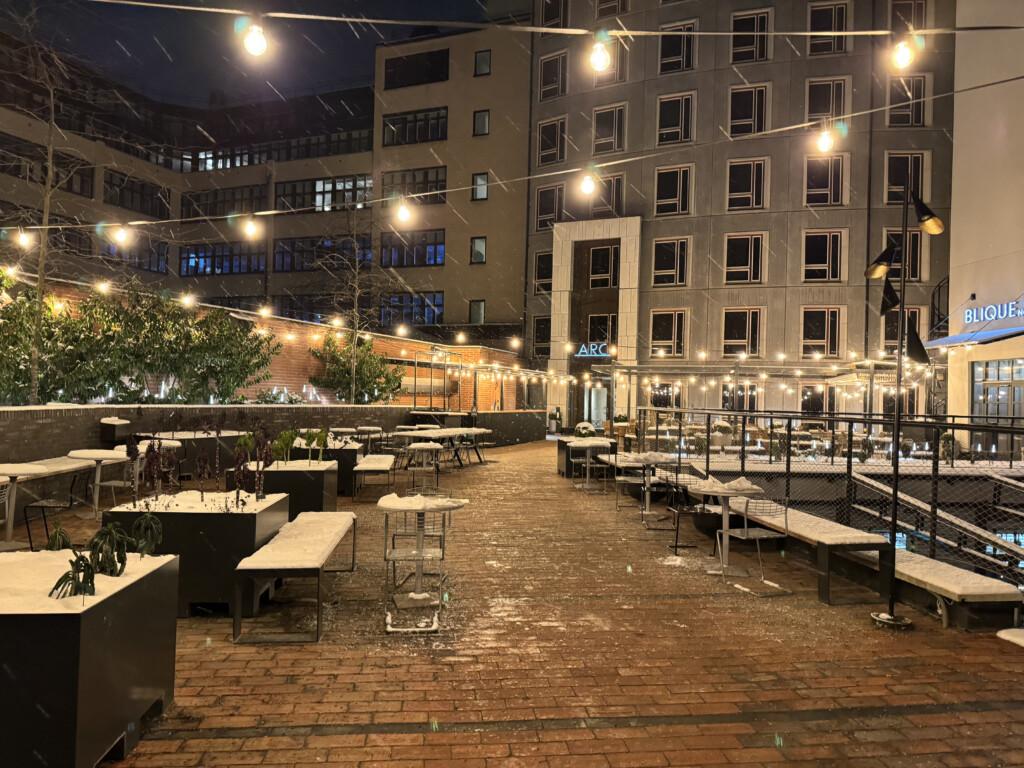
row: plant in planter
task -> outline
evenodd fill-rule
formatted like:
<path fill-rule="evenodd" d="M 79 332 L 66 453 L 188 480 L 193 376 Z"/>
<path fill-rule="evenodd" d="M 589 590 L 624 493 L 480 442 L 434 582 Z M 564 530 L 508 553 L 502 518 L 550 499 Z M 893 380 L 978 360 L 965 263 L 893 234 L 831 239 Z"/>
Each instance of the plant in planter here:
<path fill-rule="evenodd" d="M 955 439 L 953 433 L 946 431 L 940 437 L 940 456 L 947 464 L 951 465 L 955 456 Z"/>
<path fill-rule="evenodd" d="M 160 474 L 160 456 L 154 441 L 149 441 L 144 457 L 144 465 L 143 472 L 144 480 L 149 483 L 154 492 L 157 499 L 159 498 L 159 487 L 158 483 Z"/>
<path fill-rule="evenodd" d="M 162 540 L 162 523 L 152 512 L 147 502 L 144 514 L 134 521 L 131 532 L 131 536 L 135 543 L 136 550 L 141 556 L 152 555 Z"/>
<path fill-rule="evenodd" d="M 561 431 L 562 421 L 562 414 L 558 410 L 549 412 L 547 416 L 548 420 L 548 429 L 549 433 L 556 434 Z"/>
<path fill-rule="evenodd" d="M 616 424 L 624 424 L 622 423 L 628 424 L 629 420 L 628 415 L 624 414 L 616 414 L 613 418 L 613 422 Z"/>
<path fill-rule="evenodd" d="M 49 551 L 57 551 L 65 549 L 72 549 L 70 537 L 66 530 L 62 528 L 61 523 L 58 517 L 55 522 L 55 527 L 47 542 L 46 549 Z"/>
<path fill-rule="evenodd" d="M 911 454 L 913 449 L 913 443 L 909 440 L 902 440 L 900 443 L 900 452 L 903 458 L 909 458 Z"/>
<path fill-rule="evenodd" d="M 276 442 L 280 444 L 283 454 L 281 457 L 286 462 L 290 461 L 290 452 L 298 435 L 297 431 L 292 429 L 282 430 L 278 435 Z"/>
<path fill-rule="evenodd" d="M 697 455 L 705 455 L 708 450 L 708 440 L 703 436 L 693 436 L 691 444 L 693 453 Z"/>
<path fill-rule="evenodd" d="M 583 438 L 592 437 L 596 435 L 596 429 L 590 422 L 580 422 L 575 427 L 573 436 Z"/>
<path fill-rule="evenodd" d="M 102 527 L 88 542 L 89 554 L 89 561 L 93 569 L 97 573 L 110 576 L 120 576 L 126 567 L 129 538 L 119 523 L 114 522 Z"/>
<path fill-rule="evenodd" d="M 214 467 L 215 490 L 219 490 L 221 470 L 220 461 L 220 443 L 224 426 L 226 422 L 226 413 L 222 412 L 219 415 L 214 427 L 215 439 L 215 469 Z"/>
<path fill-rule="evenodd" d="M 205 501 L 204 488 L 204 482 L 210 477 L 210 468 L 208 455 L 205 449 L 200 449 L 197 453 L 194 469 L 195 478 L 198 482 L 201 502 Z"/>
<path fill-rule="evenodd" d="M 323 428 L 317 432 L 315 439 L 315 444 L 318 449 L 318 461 L 323 462 L 323 452 L 328 444 L 330 434 L 328 428 Z"/>
<path fill-rule="evenodd" d="M 161 469 L 161 477 L 166 474 L 169 488 L 170 487 L 178 484 L 176 470 L 178 463 L 178 458 L 173 448 L 166 448 L 161 451 L 160 467 Z"/>
<path fill-rule="evenodd" d="M 69 561 L 71 569 L 63 574 L 57 581 L 48 596 L 58 599 L 75 596 L 95 595 L 95 572 L 88 558 L 76 551 L 74 559 Z"/>
<path fill-rule="evenodd" d="M 256 495 L 257 499 L 261 499 L 265 498 L 264 489 L 265 471 L 274 463 L 273 447 L 269 441 L 264 440 L 262 448 L 262 464 L 257 458 L 256 485 Z"/>
<path fill-rule="evenodd" d="M 236 456 L 237 454 L 237 450 L 243 450 L 246 456 L 246 462 L 250 461 L 252 453 L 255 449 L 255 439 L 253 433 L 245 433 L 240 435 L 236 444 Z"/>
<path fill-rule="evenodd" d="M 720 448 L 723 454 L 727 445 L 731 444 L 732 440 L 733 429 L 732 425 L 725 421 L 720 420 L 713 423 L 711 427 L 711 444 L 716 447 Z"/>
<path fill-rule="evenodd" d="M 128 459 L 125 469 L 132 491 L 132 504 L 133 508 L 137 508 L 138 492 L 137 486 L 138 470 L 138 461 L 140 454 L 137 443 L 133 436 L 129 435 L 125 442 L 126 455 Z"/>
<path fill-rule="evenodd" d="M 235 453 L 235 467 L 234 465 L 236 489 L 235 508 L 239 506 L 241 490 L 248 481 L 251 472 L 249 468 L 249 456 L 242 446 L 237 446 Z M 226 506 L 226 510 L 230 511 Z"/>

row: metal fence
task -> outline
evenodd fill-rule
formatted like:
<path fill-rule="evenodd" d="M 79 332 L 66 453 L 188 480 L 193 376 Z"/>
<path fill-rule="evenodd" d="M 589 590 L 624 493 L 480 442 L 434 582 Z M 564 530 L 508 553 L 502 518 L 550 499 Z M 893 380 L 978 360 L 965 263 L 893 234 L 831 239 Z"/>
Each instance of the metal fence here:
<path fill-rule="evenodd" d="M 897 441 L 892 438 L 892 418 L 859 414 L 808 415 L 804 413 L 715 411 L 639 407 L 635 432 L 627 435 L 627 450 L 672 452 L 696 474 L 727 481 L 744 476 L 765 490 L 766 497 L 795 509 L 888 537 L 892 514 L 894 470 L 900 472 L 896 547 L 1024 586 L 1024 461 L 1021 454 L 1024 427 L 967 419 L 908 417 Z M 893 451 L 899 454 L 894 468 Z"/>

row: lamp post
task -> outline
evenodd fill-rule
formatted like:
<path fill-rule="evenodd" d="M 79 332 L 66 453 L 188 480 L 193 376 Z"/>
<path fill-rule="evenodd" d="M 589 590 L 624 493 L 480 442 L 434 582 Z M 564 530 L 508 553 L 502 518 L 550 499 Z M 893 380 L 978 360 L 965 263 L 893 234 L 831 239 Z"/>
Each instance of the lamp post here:
<path fill-rule="evenodd" d="M 895 615 L 896 585 L 895 558 L 896 540 L 898 528 L 900 436 L 903 412 L 903 361 L 907 343 L 906 287 L 908 267 L 907 258 L 908 225 L 910 204 L 913 200 L 916 218 L 923 232 L 930 235 L 941 234 L 944 230 L 944 224 L 920 199 L 912 190 L 912 162 L 908 159 L 902 206 L 901 240 L 898 248 L 890 244 L 865 270 L 865 277 L 869 279 L 882 278 L 886 280 L 885 293 L 891 295 L 892 291 L 887 275 L 895 261 L 900 261 L 898 306 L 899 310 L 896 355 L 896 380 L 894 398 L 893 429 L 891 448 L 893 473 L 889 534 L 890 543 L 893 551 L 887 613 L 871 613 L 876 625 L 897 629 L 906 629 L 913 625 L 909 618 Z M 883 319 L 887 311 L 892 308 L 893 299 L 884 295 L 881 315 Z M 917 339 L 918 348 L 921 342 Z"/>

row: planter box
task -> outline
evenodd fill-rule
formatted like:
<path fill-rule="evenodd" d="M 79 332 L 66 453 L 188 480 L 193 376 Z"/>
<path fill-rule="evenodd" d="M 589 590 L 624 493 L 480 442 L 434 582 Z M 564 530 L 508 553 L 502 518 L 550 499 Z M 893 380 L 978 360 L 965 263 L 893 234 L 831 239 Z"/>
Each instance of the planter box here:
<path fill-rule="evenodd" d="M 560 437 L 557 442 L 557 467 L 559 475 L 566 477 L 572 477 L 572 465 L 570 459 L 570 453 L 568 447 L 574 438 L 570 436 Z M 606 453 L 613 454 L 617 453 L 617 444 L 613 441 L 606 450 L 596 451 L 595 453 Z"/>
<path fill-rule="evenodd" d="M 356 464 L 363 454 L 363 450 L 361 444 L 356 444 L 349 448 L 325 448 L 323 452 L 324 461 L 337 461 L 337 495 L 352 497 L 354 491 L 355 478 L 353 471 Z M 292 462 L 308 459 L 310 451 L 304 448 L 293 448 L 291 452 Z M 319 449 L 312 449 L 314 462 L 320 456 Z"/>
<path fill-rule="evenodd" d="M 123 444 L 132 433 L 132 426 L 130 422 L 126 420 L 120 420 L 125 423 L 100 423 L 100 438 L 101 442 L 105 448 L 112 448 L 119 444 Z"/>
<path fill-rule="evenodd" d="M 152 508 L 163 525 L 163 539 L 157 550 L 157 554 L 176 554 L 180 556 L 180 578 L 178 591 L 177 616 L 187 618 L 192 604 L 207 603 L 227 604 L 233 611 L 234 570 L 237 563 L 254 552 L 273 537 L 288 520 L 288 498 L 284 495 L 272 495 L 258 502 L 250 495 L 243 511 L 223 512 L 225 499 L 234 508 L 235 493 L 206 493 L 206 505 L 199 506 L 199 492 L 190 491 L 171 496 L 161 496 L 160 505 Z M 136 509 L 123 505 L 103 512 L 103 525 L 118 521 L 129 533 L 133 523 L 143 512 L 142 503 Z M 249 584 L 242 593 L 242 613 L 250 618 L 258 606 L 259 597 Z"/>
<path fill-rule="evenodd" d="M 293 520 L 303 511 L 336 511 L 338 498 L 338 465 L 336 461 L 311 462 L 293 459 L 289 462 L 275 461 L 264 474 L 264 494 L 288 494 L 289 520 Z M 234 468 L 226 473 L 226 487 L 229 492 L 236 489 Z M 255 464 L 250 464 L 252 475 L 243 490 L 249 493 L 255 492 Z"/>
<path fill-rule="evenodd" d="M 176 626 L 175 614 L 179 561 L 177 557 L 139 557 L 130 553 L 126 572 L 119 578 L 96 576 L 97 596 L 56 599 L 46 597 L 53 584 L 69 567 L 70 551 L 0 555 L 0 582 L 5 585 L 0 601 L 0 649 L 6 683 L 0 701 L 0 718 L 5 734 L 0 762 L 7 766 L 60 766 L 70 768 L 91 768 L 106 756 L 123 760 L 139 741 L 142 716 L 159 714 L 172 702 L 174 689 Z M 43 559 L 46 568 L 33 567 L 29 577 L 13 558 Z M 38 597 L 38 604 L 23 608 L 28 590 Z M 11 599 L 14 584 L 21 595 Z"/>

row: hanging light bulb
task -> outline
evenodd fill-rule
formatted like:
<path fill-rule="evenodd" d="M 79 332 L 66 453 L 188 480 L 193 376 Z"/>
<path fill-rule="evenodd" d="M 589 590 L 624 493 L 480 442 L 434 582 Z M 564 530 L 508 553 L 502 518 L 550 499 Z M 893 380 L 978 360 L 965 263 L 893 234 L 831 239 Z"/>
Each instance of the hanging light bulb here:
<path fill-rule="evenodd" d="M 124 227 L 118 227 L 114 232 L 112 236 L 114 241 L 119 244 L 123 244 L 128 241 L 130 234 L 128 229 Z"/>
<path fill-rule="evenodd" d="M 30 248 L 33 243 L 33 239 L 32 237 L 28 232 L 20 231 L 17 236 L 17 242 L 19 246 L 24 249 Z"/>
<path fill-rule="evenodd" d="M 580 186 L 582 193 L 586 195 L 591 195 L 595 190 L 596 185 L 592 176 L 588 174 L 583 177 Z"/>
<path fill-rule="evenodd" d="M 900 40 L 893 49 L 892 54 L 892 60 L 894 67 L 901 70 L 907 68 L 913 63 L 915 55 L 914 49 L 907 40 Z"/>
<path fill-rule="evenodd" d="M 256 23 L 253 23 L 249 25 L 243 40 L 243 44 L 246 51 L 251 55 L 255 57 L 260 57 L 266 52 L 268 45 L 265 34 L 261 25 Z"/>
<path fill-rule="evenodd" d="M 403 202 L 398 207 L 396 215 L 399 221 L 404 222 L 408 222 L 411 218 L 411 212 L 407 205 Z"/>
<path fill-rule="evenodd" d="M 463 343 L 466 341 L 466 337 L 464 333 L 460 332 L 459 332 L 456 337 L 456 341 L 459 343 Z"/>
<path fill-rule="evenodd" d="M 401 325 L 397 327 L 397 332 L 399 336 L 403 336 L 407 335 L 408 331 L 407 327 L 405 325 Z"/>
<path fill-rule="evenodd" d="M 834 139 L 830 130 L 826 129 L 819 134 L 817 141 L 817 148 L 820 153 L 829 153 L 834 147 Z"/>
<path fill-rule="evenodd" d="M 259 233 L 259 227 L 255 220 L 248 218 L 243 225 L 243 232 L 247 238 L 255 238 Z"/>
<path fill-rule="evenodd" d="M 611 55 L 607 48 L 603 42 L 598 41 L 594 43 L 589 59 L 592 68 L 597 72 L 603 72 L 607 70 L 611 63 Z"/>

